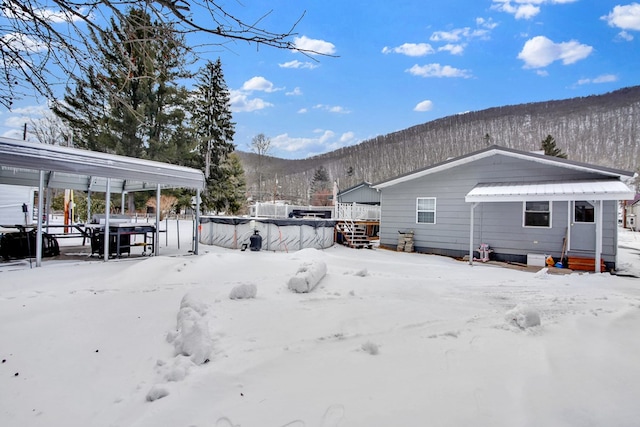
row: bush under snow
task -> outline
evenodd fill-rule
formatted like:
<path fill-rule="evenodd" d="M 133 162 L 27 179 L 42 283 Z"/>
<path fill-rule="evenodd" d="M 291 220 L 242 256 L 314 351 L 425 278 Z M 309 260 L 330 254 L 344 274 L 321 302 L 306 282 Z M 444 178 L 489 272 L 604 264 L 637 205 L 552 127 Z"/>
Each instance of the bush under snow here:
<path fill-rule="evenodd" d="M 326 274 L 327 269 L 326 264 L 322 261 L 315 260 L 306 262 L 301 265 L 295 275 L 288 280 L 288 288 L 294 292 L 303 293 L 307 293 L 314 289 L 319 282 Z"/>
<path fill-rule="evenodd" d="M 505 313 L 505 320 L 512 325 L 519 327 L 521 329 L 525 329 L 530 327 L 539 326 L 541 323 L 540 316 L 538 312 L 528 307 L 521 305 L 517 305 L 517 306 Z"/>

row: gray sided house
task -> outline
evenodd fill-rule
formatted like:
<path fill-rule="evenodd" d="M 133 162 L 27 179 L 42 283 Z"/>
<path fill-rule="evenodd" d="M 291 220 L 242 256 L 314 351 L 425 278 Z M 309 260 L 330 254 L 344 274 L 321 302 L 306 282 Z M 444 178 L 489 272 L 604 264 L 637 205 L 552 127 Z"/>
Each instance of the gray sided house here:
<path fill-rule="evenodd" d="M 534 153 L 494 146 L 456 158 L 373 185 L 381 192 L 380 246 L 392 248 L 398 244 L 399 233 L 412 232 L 415 251 L 457 257 L 478 256 L 480 245 L 487 244 L 492 250 L 492 259 L 524 263 L 531 254 L 549 255 L 559 260 L 564 251 L 566 257 L 593 258 L 596 271 L 600 271 L 601 260 L 610 269 L 614 269 L 617 255 L 617 223 L 618 201 L 633 198 L 634 193 L 622 180 L 633 177 L 633 173 Z"/>
<path fill-rule="evenodd" d="M 372 187 L 371 183 L 365 181 L 361 183 L 341 191 L 337 195 L 338 203 L 354 203 L 374 205 L 380 205 L 380 192 Z"/>

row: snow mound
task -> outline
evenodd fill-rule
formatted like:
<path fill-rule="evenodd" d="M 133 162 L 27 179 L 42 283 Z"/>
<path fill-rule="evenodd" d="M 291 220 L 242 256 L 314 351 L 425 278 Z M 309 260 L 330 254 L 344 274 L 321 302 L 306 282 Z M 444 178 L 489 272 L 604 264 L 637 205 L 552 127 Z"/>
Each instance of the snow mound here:
<path fill-rule="evenodd" d="M 169 395 L 169 392 L 166 387 L 165 387 L 158 385 L 154 385 L 149 391 L 146 396 L 146 400 L 150 402 L 160 399 Z"/>
<path fill-rule="evenodd" d="M 209 329 L 208 318 L 209 306 L 194 295 L 187 293 L 182 299 L 177 317 L 177 331 L 170 333 L 167 337 L 167 341 L 173 343 L 176 355 L 180 355 L 189 356 L 193 362 L 198 365 L 205 363 L 208 359 L 213 349 L 214 342 Z"/>
<path fill-rule="evenodd" d="M 288 280 L 288 288 L 293 291 L 299 293 L 307 293 L 313 290 L 325 275 L 327 270 L 326 263 L 318 260 L 313 260 L 302 264 L 298 269 L 295 275 Z"/>
<path fill-rule="evenodd" d="M 534 274 L 534 278 L 535 277 L 539 279 L 548 279 L 549 277 L 549 271 L 547 267 L 543 268 Z"/>
<path fill-rule="evenodd" d="M 379 346 L 371 341 L 366 341 L 368 342 L 363 343 L 361 347 L 362 350 L 371 355 L 375 355 L 379 354 Z"/>
<path fill-rule="evenodd" d="M 505 320 L 511 325 L 519 327 L 520 329 L 524 329 L 537 326 L 541 324 L 540 316 L 538 312 L 528 307 L 520 304 L 505 313 Z"/>
<path fill-rule="evenodd" d="M 255 298 L 257 293 L 257 286 L 254 284 L 239 284 L 232 289 L 230 293 L 229 298 L 234 300 L 237 299 L 248 299 Z"/>

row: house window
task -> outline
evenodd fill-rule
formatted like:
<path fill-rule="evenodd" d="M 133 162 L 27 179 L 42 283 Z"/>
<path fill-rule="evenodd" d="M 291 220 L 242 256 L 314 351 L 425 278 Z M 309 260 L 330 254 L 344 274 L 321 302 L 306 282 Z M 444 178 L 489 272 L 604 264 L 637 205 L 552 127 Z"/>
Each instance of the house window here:
<path fill-rule="evenodd" d="M 417 218 L 415 222 L 425 224 L 436 224 L 436 198 L 417 198 Z"/>
<path fill-rule="evenodd" d="M 535 202 L 524 202 L 524 227 L 551 227 L 551 203 L 548 201 L 537 201 Z"/>
<path fill-rule="evenodd" d="M 574 201 L 574 222 L 583 223 L 595 223 L 595 212 L 594 205 L 586 201 Z"/>

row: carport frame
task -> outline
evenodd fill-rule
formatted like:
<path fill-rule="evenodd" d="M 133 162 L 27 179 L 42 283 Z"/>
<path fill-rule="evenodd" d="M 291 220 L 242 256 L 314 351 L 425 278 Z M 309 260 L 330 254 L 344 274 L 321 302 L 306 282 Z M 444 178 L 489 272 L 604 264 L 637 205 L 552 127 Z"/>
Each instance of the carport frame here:
<path fill-rule="evenodd" d="M 36 143 L 0 137 L 0 184 L 37 187 L 39 191 L 38 212 L 43 212 L 43 196 L 45 188 L 72 189 L 90 192 L 106 192 L 105 229 L 109 229 L 110 196 L 113 187 L 119 189 L 121 193 L 137 191 L 156 190 L 157 201 L 155 242 L 159 243 L 160 205 L 161 188 L 187 188 L 196 190 L 196 224 L 199 224 L 201 192 L 205 187 L 204 173 L 197 169 L 117 155 L 61 146 Z M 38 215 L 37 225 L 36 266 L 40 268 L 42 260 L 42 216 Z M 198 255 L 199 228 L 195 227 L 194 253 Z M 109 260 L 109 239 L 105 239 L 104 260 Z M 159 248 L 157 243 L 154 248 L 155 254 L 159 255 Z"/>

